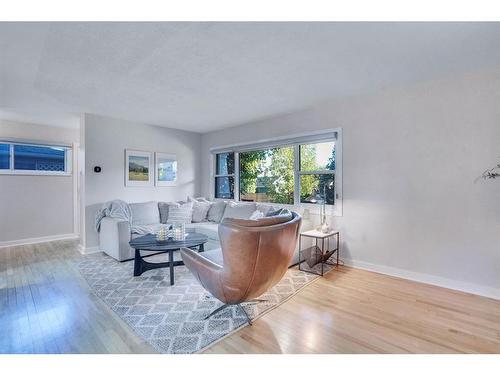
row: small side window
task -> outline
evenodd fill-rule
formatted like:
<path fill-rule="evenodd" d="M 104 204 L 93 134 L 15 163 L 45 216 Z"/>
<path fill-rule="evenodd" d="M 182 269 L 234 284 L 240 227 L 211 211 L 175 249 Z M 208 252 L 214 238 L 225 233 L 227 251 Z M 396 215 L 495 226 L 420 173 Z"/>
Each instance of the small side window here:
<path fill-rule="evenodd" d="M 217 153 L 216 156 L 215 191 L 215 198 L 228 199 L 234 199 L 234 183 L 235 163 L 234 152 Z"/>

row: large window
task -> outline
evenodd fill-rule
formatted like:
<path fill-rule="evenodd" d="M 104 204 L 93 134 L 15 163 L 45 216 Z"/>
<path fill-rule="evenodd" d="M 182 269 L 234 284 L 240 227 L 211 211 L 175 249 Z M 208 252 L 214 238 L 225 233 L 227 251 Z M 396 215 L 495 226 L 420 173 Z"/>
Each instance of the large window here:
<path fill-rule="evenodd" d="M 0 173 L 7 174 L 33 174 L 56 175 L 63 175 L 71 173 L 71 148 L 64 146 L 41 145 L 24 143 L 8 142 L 4 142 L 0 141 Z"/>
<path fill-rule="evenodd" d="M 337 159 L 339 150 L 337 136 L 331 136 L 318 139 L 305 139 L 286 141 L 281 141 L 279 146 L 257 147 L 253 148 L 249 146 L 229 152 L 215 153 L 215 198 L 234 199 L 242 201 L 267 202 L 281 204 L 314 204 L 324 202 L 329 205 L 335 205 L 338 194 Z"/>

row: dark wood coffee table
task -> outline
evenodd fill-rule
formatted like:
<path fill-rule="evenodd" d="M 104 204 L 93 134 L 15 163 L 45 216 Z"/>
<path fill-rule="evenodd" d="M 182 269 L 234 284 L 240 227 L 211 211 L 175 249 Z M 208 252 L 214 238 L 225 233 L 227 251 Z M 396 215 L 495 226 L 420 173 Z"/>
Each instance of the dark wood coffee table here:
<path fill-rule="evenodd" d="M 197 233 L 188 233 L 184 241 L 174 241 L 170 239 L 166 241 L 157 241 L 155 234 L 148 234 L 134 239 L 129 242 L 130 246 L 135 249 L 134 270 L 134 276 L 139 276 L 146 271 L 159 268 L 169 267 L 170 271 L 170 284 L 174 285 L 174 267 L 185 264 L 181 261 L 174 261 L 174 252 L 184 247 L 191 248 L 198 248 L 199 253 L 200 252 L 204 251 L 204 245 L 209 238 L 205 235 Z M 155 263 L 147 262 L 144 259 L 145 255 L 141 255 L 141 252 L 168 253 L 169 258 L 168 262 Z M 155 255 L 153 253 L 145 256 Z"/>

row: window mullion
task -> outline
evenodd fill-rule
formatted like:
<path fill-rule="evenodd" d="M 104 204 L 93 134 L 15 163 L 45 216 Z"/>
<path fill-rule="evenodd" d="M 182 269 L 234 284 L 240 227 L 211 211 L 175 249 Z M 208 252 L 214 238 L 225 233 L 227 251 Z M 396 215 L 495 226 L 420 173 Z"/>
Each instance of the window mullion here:
<path fill-rule="evenodd" d="M 234 190 L 233 199 L 236 201 L 240 201 L 240 191 L 239 187 L 240 183 L 240 175 L 239 173 L 240 169 L 239 156 L 239 152 L 235 152 L 234 155 Z"/>
<path fill-rule="evenodd" d="M 216 185 L 217 169 L 216 171 L 217 156 L 212 154 L 211 156 L 212 160 L 212 174 L 210 191 L 209 193 L 211 198 L 215 199 L 216 197 Z"/>
<path fill-rule="evenodd" d="M 9 146 L 10 157 L 9 159 L 10 163 L 9 167 L 11 171 L 14 171 L 14 144 L 11 143 Z"/>
<path fill-rule="evenodd" d="M 299 205 L 300 203 L 300 145 L 295 143 L 294 148 L 294 205 Z"/>
<path fill-rule="evenodd" d="M 300 171 L 299 169 L 299 175 L 326 175 L 335 174 L 335 171 L 333 170 L 328 170 L 310 171 Z"/>

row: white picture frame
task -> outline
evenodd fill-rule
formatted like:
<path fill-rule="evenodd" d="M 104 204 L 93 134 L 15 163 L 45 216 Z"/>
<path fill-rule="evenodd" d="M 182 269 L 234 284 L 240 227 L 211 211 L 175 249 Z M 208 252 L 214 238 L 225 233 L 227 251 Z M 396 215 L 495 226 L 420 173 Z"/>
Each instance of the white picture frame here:
<path fill-rule="evenodd" d="M 171 186 L 176 186 L 177 180 L 177 159 L 175 154 L 171 154 L 160 152 L 155 152 L 155 185 L 160 187 Z"/>
<path fill-rule="evenodd" d="M 154 165 L 153 152 L 125 149 L 125 186 L 134 187 L 144 187 L 153 186 L 154 174 Z"/>

